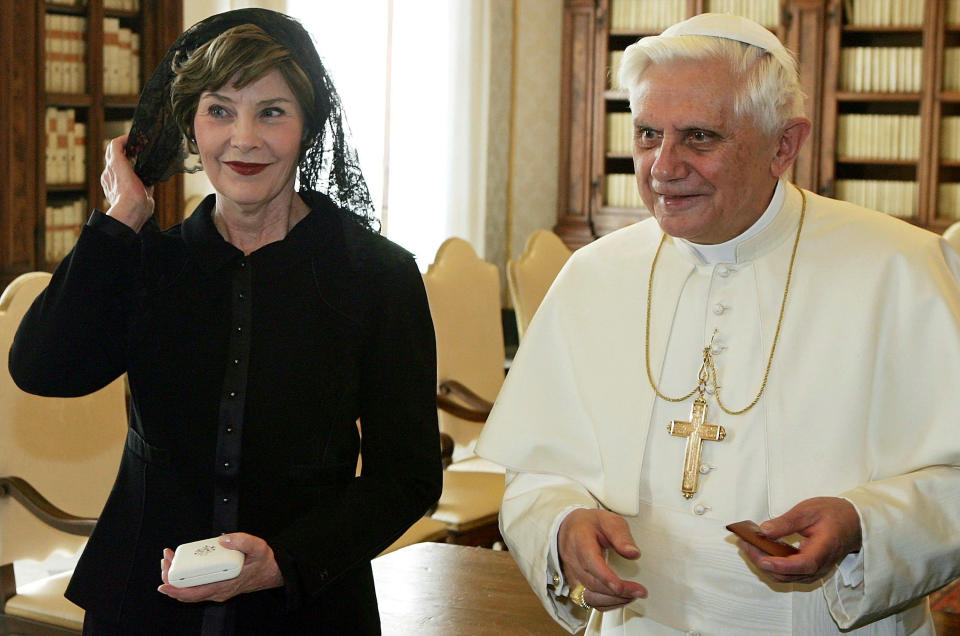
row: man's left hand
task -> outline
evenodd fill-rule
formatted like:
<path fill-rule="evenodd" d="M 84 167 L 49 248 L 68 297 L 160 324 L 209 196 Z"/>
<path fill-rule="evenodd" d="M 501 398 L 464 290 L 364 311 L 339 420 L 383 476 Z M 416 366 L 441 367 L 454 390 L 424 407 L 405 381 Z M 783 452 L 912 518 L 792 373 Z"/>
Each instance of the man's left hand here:
<path fill-rule="evenodd" d="M 219 536 L 220 544 L 226 548 L 242 551 L 245 556 L 244 564 L 239 575 L 233 579 L 185 588 L 178 588 L 169 584 L 168 574 L 174 554 L 172 550 L 164 549 L 161 564 L 161 576 L 164 583 L 158 587 L 158 591 L 180 601 L 189 603 L 205 601 L 223 602 L 239 594 L 283 586 L 283 578 L 275 559 L 273 551 L 264 540 L 246 533 L 232 533 Z"/>
<path fill-rule="evenodd" d="M 819 497 L 802 501 L 783 515 L 760 524 L 760 530 L 767 538 L 776 539 L 795 533 L 804 537 L 800 544 L 798 553 L 787 557 L 773 557 L 740 539 L 739 546 L 756 566 L 773 580 L 786 583 L 813 583 L 825 577 L 846 555 L 860 550 L 862 538 L 859 516 L 855 508 L 849 501 L 834 497 Z"/>

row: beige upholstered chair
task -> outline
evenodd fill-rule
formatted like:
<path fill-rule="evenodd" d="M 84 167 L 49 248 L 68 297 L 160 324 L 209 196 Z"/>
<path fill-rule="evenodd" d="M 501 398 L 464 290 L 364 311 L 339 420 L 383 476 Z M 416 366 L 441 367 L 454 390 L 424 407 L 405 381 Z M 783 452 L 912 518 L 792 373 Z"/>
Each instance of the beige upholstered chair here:
<path fill-rule="evenodd" d="M 953 247 L 955 251 L 960 252 L 960 221 L 957 221 L 948 227 L 943 233 L 943 238 Z"/>
<path fill-rule="evenodd" d="M 441 432 L 447 442 L 443 492 L 432 517 L 448 525 L 450 542 L 488 546 L 499 538 L 497 520 L 504 489 L 504 469 L 473 454 L 474 445 L 503 381 L 505 359 L 500 308 L 499 274 L 496 267 L 481 260 L 470 245 L 462 239 L 452 238 L 443 243 L 424 277 L 437 339 L 438 371 L 438 404 Z"/>
<path fill-rule="evenodd" d="M 547 230 L 537 230 L 528 239 L 523 253 L 518 260 L 510 259 L 507 264 L 507 279 L 510 296 L 516 315 L 518 334 L 522 338 L 533 316 L 553 281 L 572 253 L 557 235 Z"/>
<path fill-rule="evenodd" d="M 423 277 L 436 333 L 438 365 L 438 397 L 440 429 L 452 437 L 454 444 L 452 459 L 454 467 L 466 459 L 479 466 L 473 450 L 485 420 L 503 382 L 505 354 L 501 317 L 499 275 L 497 267 L 480 259 L 470 244 L 462 239 L 450 238 L 439 247 L 435 260 Z M 499 469 L 488 464 L 488 469 L 503 472 Z"/>
<path fill-rule="evenodd" d="M 16 587 L 12 562 L 24 559 L 43 561 L 58 551 L 73 555 L 81 548 L 105 502 L 117 472 L 126 433 L 126 408 L 122 378 L 96 393 L 78 399 L 42 398 L 24 393 L 12 381 L 5 361 L 16 329 L 32 301 L 47 285 L 51 275 L 34 271 L 14 279 L 0 297 L 0 351 L 4 356 L 0 377 L 0 633 L 69 633 L 81 630 L 83 611 L 62 597 L 71 572 L 66 572 Z M 64 509 L 83 517 L 68 515 Z"/>

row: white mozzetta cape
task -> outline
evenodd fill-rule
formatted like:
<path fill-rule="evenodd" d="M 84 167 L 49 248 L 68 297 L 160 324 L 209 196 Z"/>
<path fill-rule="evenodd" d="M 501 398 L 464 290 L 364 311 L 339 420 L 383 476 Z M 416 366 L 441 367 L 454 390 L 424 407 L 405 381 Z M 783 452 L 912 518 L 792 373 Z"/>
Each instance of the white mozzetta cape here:
<path fill-rule="evenodd" d="M 758 469 L 770 516 L 778 516 L 802 500 L 817 496 L 844 496 L 858 508 L 863 530 L 863 583 L 849 588 L 837 572 L 817 586 L 798 587 L 791 593 L 793 634 L 829 634 L 874 622 L 857 634 L 933 633 L 923 596 L 960 575 L 960 415 L 953 399 L 960 389 L 960 259 L 938 236 L 882 214 L 806 192 L 807 208 L 784 322 L 765 393 L 753 412 L 763 430 L 765 454 Z M 647 283 L 653 257 L 662 234 L 653 218 L 605 237 L 577 251 L 556 280 L 531 324 L 477 447 L 477 453 L 514 471 L 501 513 L 501 527 L 511 551 L 549 613 L 572 631 L 584 623 L 548 593 L 547 564 L 551 523 L 569 505 L 603 506 L 630 519 L 641 511 L 641 469 L 651 424 L 659 430 L 667 422 L 650 420 L 658 403 L 643 370 Z M 756 393 L 774 333 L 801 205 L 799 189 L 789 185 L 783 209 L 764 230 L 738 245 L 736 267 L 748 268 L 754 281 L 760 347 L 750 369 L 727 369 L 728 377 L 748 376 L 749 386 L 723 393 L 728 406 L 741 409 Z M 662 362 L 681 340 L 691 343 L 690 382 L 662 387 L 671 396 L 691 389 L 699 361 L 696 354 L 710 336 L 698 331 L 677 339 L 684 318 L 676 313 L 686 281 L 706 267 L 688 246 L 668 238 L 659 259 L 654 286 L 650 357 L 655 378 L 671 363 Z M 708 421 L 724 423 L 713 406 Z M 680 465 L 671 477 L 679 487 Z"/>

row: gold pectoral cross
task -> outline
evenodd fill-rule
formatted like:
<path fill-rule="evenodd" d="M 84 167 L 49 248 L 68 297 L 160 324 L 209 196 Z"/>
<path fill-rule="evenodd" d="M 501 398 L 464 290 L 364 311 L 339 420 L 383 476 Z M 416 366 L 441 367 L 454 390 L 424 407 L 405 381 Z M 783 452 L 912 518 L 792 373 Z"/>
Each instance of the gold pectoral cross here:
<path fill-rule="evenodd" d="M 687 437 L 685 452 L 682 486 L 683 497 L 687 499 L 691 498 L 697 490 L 702 447 L 702 441 L 722 441 L 726 435 L 723 426 L 705 423 L 707 405 L 701 393 L 695 400 L 691 410 L 690 421 L 672 420 L 667 427 L 669 433 L 674 436 Z"/>

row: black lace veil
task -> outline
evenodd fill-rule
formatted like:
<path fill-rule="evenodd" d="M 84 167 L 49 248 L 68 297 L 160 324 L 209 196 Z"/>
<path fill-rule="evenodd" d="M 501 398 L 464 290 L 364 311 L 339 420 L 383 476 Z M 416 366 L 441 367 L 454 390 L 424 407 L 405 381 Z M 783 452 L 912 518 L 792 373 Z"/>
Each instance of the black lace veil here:
<path fill-rule="evenodd" d="M 372 229 L 378 225 L 367 186 L 360 169 L 356 152 L 348 141 L 349 132 L 338 94 L 319 57 L 310 35 L 297 20 L 283 14 L 265 9 L 249 8 L 214 15 L 190 27 L 174 42 L 142 90 L 125 150 L 128 157 L 135 158 L 134 170 L 146 187 L 161 182 L 175 174 L 189 170 L 185 165 L 187 154 L 185 140 L 172 114 L 171 86 L 175 76 L 174 67 L 185 60 L 196 48 L 229 29 L 244 24 L 255 24 L 285 48 L 310 79 L 315 97 L 314 112 L 305 114 L 307 148 L 298 166 L 299 189 L 324 193 L 341 208 L 354 214 L 362 224 Z"/>

